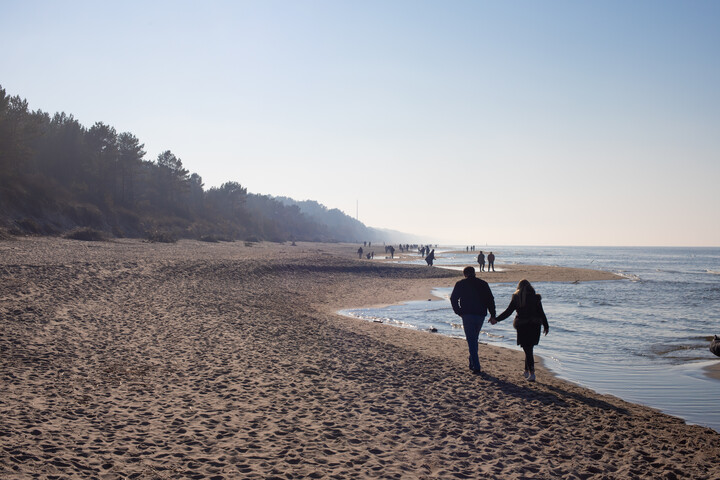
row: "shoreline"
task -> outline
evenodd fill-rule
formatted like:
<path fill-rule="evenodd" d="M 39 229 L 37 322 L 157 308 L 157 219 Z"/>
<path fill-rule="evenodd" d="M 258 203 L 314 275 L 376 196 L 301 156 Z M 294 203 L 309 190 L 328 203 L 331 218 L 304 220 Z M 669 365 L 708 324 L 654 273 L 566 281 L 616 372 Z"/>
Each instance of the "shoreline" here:
<path fill-rule="evenodd" d="M 628 280 L 623 276 L 606 271 L 553 266 L 503 264 L 498 264 L 498 272 L 476 272 L 477 276 L 490 284 L 497 283 L 516 283 L 523 279 L 528 279 L 531 283 L 540 282 L 584 282 L 614 280 Z M 389 302 L 368 302 L 362 301 L 356 306 L 339 305 L 335 311 L 368 308 L 380 308 L 384 306 L 395 305 L 411 301 L 429 300 L 434 301 L 441 299 L 431 294 L 435 288 L 452 288 L 456 282 L 462 278 L 462 272 L 455 268 L 445 268 L 449 266 L 438 263 L 432 267 L 412 265 L 413 267 L 425 269 L 441 269 L 452 275 L 438 280 L 418 279 L 407 285 L 406 296 L 402 298 L 398 297 Z M 388 259 L 362 260 L 370 263 L 377 262 L 394 265 L 402 265 L 397 258 L 393 260 Z"/>
<path fill-rule="evenodd" d="M 528 279 L 531 283 L 540 282 L 585 282 L 615 280 L 628 280 L 623 276 L 606 271 L 553 266 L 502 264 L 498 264 L 496 272 L 476 272 L 477 276 L 490 284 L 497 283 L 516 283 L 523 279 Z M 342 311 L 369 308 L 382 308 L 393 305 L 400 305 L 408 302 L 428 300 L 433 302 L 444 299 L 433 295 L 433 290 L 440 288 L 450 288 L 463 276 L 460 268 L 446 268 L 445 270 L 453 272 L 455 276 L 443 282 L 435 282 L 429 285 L 425 280 L 419 286 L 414 283 L 407 291 L 408 296 L 404 299 L 381 303 L 372 303 L 355 306 L 343 306 L 332 311 L 344 318 L 350 318 L 363 322 L 369 322 L 366 320 L 338 313 Z M 409 257 L 415 257 L 413 254 L 403 253 L 400 259 L 382 259 L 383 262 L 393 262 L 397 264 Z M 517 352 L 517 350 L 509 347 L 480 342 L 481 345 Z M 546 361 L 539 352 L 536 356 L 536 364 L 540 367 L 545 367 Z M 432 267 L 426 268 L 442 268 L 446 266 L 439 262 Z M 553 371 L 546 368 L 547 372 L 555 378 L 560 379 Z M 392 328 L 401 328 L 396 326 L 379 323 Z M 720 364 L 716 374 L 720 380 Z M 467 253 L 461 251 L 447 253 Z M 568 380 L 562 380 L 574 383 Z"/>
<path fill-rule="evenodd" d="M 59 239 L 31 238 L 0 242 L 0 308 L 2 312 L 0 371 L 4 396 L 0 404 L 0 476 L 16 479 L 30 476 L 180 478 L 197 475 L 221 478 L 313 477 L 318 478 L 545 478 L 720 478 L 720 434 L 648 408 L 595 392 L 557 378 L 538 365 L 539 382 L 530 385 L 517 375 L 523 352 L 483 344 L 480 361 L 494 366 L 484 377 L 468 375 L 466 341 L 344 317 L 335 312 L 350 305 L 392 304 L 414 296 L 425 300 L 434 287 L 455 284 L 460 275 L 440 269 L 357 260 L 355 244 L 209 244 L 186 240 L 173 244 L 152 244 L 131 240 L 90 243 Z M 514 273 L 538 282 L 544 273 L 520 265 Z"/>
<path fill-rule="evenodd" d="M 710 378 L 720 381 L 720 360 L 715 360 L 714 364 L 702 367 L 705 375 Z"/>
<path fill-rule="evenodd" d="M 578 277 L 583 281 L 630 280 L 625 276 L 608 272 L 560 267 L 504 264 L 504 272 L 478 272 L 489 284 L 506 283 L 514 283 L 519 278 L 527 277 L 533 278 L 532 282 L 577 282 Z M 599 393 L 604 392 L 611 395 L 674 415 L 689 423 L 704 426 L 702 417 L 696 413 L 684 412 L 681 407 L 678 411 L 679 404 L 656 404 L 649 398 L 632 400 L 628 398 L 626 384 L 621 380 L 616 384 L 592 386 L 570 373 L 554 369 L 553 355 L 540 349 L 535 355 L 537 363 L 544 365 L 549 375 L 561 380 L 573 383 L 584 388 L 588 388 Z M 686 372 L 694 372 L 693 376 L 700 376 L 715 381 L 720 381 L 720 360 L 714 362 L 711 358 L 705 361 L 701 361 L 673 364 L 672 367 L 683 367 Z M 434 302 L 443 298 L 432 295 L 428 290 L 427 296 L 419 295 L 392 304 L 356 306 L 342 309 L 337 313 L 365 322 L 374 320 L 344 314 L 345 311 L 382 308 L 393 305 L 426 300 Z M 441 335 L 453 338 L 462 337 L 462 330 L 457 334 L 445 331 L 429 332 L 426 324 L 413 326 L 384 321 L 373 321 L 394 328 L 407 328 L 435 335 Z M 479 344 L 498 347 L 512 351 L 520 351 L 514 345 L 485 342 L 481 340 Z M 453 285 L 443 285 L 436 284 L 435 288 L 449 288 Z M 461 278 L 460 266 L 452 270 Z M 443 268 L 443 264 L 436 264 L 435 267 Z M 714 430 L 720 431 L 718 427 L 713 423 Z"/>

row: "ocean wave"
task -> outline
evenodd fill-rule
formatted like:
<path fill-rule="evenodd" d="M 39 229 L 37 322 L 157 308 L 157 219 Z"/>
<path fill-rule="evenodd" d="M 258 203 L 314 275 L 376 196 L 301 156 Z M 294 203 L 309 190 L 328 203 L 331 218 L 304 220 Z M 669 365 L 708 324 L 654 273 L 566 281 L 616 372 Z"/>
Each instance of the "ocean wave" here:
<path fill-rule="evenodd" d="M 446 312 L 450 310 L 450 307 L 446 306 L 444 307 L 429 309 L 425 309 L 424 308 L 423 313 L 434 312 Z"/>
<path fill-rule="evenodd" d="M 706 270 L 706 273 L 714 275 L 720 275 L 720 271 L 712 270 Z"/>
<path fill-rule="evenodd" d="M 371 315 L 363 315 L 357 318 L 377 323 L 382 323 L 391 325 L 403 328 L 418 329 L 419 328 L 417 325 L 400 320 L 388 317 L 375 316 Z"/>
<path fill-rule="evenodd" d="M 397 325 L 404 328 L 418 329 L 419 327 L 416 325 L 406 322 L 399 320 L 391 320 L 387 323 L 393 323 L 391 324 Z"/>
<path fill-rule="evenodd" d="M 490 338 L 498 339 L 502 339 L 506 337 L 503 335 L 490 333 L 485 331 L 486 330 L 481 330 L 481 335 L 484 335 Z"/>
<path fill-rule="evenodd" d="M 697 336 L 689 337 L 690 340 L 701 341 L 708 342 L 708 344 L 714 339 L 714 335 L 704 335 L 702 336 Z"/>
<path fill-rule="evenodd" d="M 656 268 L 656 272 L 662 273 L 675 274 L 684 274 L 689 272 L 677 270 L 662 269 L 658 268 L 657 270 Z"/>
<path fill-rule="evenodd" d="M 697 349 L 699 347 L 696 345 L 667 345 L 662 344 L 658 345 L 655 345 L 650 348 L 652 352 L 658 355 L 665 355 L 680 351 L 691 350 Z"/>
<path fill-rule="evenodd" d="M 621 277 L 629 280 L 633 282 L 642 282 L 644 281 L 639 275 L 626 273 L 624 272 L 619 271 L 617 272 L 613 272 L 617 275 Z"/>

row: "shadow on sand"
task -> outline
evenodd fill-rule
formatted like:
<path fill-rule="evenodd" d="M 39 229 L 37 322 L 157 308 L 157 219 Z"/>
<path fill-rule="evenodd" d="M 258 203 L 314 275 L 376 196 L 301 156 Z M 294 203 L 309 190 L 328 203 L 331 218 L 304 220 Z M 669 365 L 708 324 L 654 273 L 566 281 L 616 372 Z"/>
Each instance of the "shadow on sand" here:
<path fill-rule="evenodd" d="M 553 385 L 540 383 L 528 383 L 524 385 L 507 381 L 484 372 L 480 376 L 480 377 L 494 384 L 502 393 L 517 397 L 527 401 L 535 400 L 546 405 L 565 406 L 572 402 L 581 403 L 593 408 L 597 408 L 608 411 L 612 411 L 622 414 L 629 414 L 628 410 L 600 399 L 587 396 L 581 393 L 569 391 Z"/>

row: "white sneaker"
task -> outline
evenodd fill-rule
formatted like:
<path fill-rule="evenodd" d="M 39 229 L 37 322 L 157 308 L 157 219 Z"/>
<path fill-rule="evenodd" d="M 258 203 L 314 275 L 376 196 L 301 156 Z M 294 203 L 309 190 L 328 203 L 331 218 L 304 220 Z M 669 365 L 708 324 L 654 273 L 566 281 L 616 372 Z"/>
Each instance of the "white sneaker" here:
<path fill-rule="evenodd" d="M 536 377 L 534 373 L 531 373 L 527 378 L 529 382 L 534 382 L 536 379 Z"/>

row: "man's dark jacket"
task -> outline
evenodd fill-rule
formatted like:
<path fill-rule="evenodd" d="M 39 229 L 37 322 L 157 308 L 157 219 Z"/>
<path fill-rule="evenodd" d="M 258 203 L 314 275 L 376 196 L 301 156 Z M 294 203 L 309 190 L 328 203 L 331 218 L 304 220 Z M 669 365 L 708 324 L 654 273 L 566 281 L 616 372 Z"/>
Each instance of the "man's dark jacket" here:
<path fill-rule="evenodd" d="M 489 312 L 494 317 L 496 313 L 495 302 L 488 283 L 479 278 L 473 276 L 464 279 L 457 282 L 454 288 L 450 298 L 453 310 L 457 315 L 472 314 L 484 316 Z"/>

